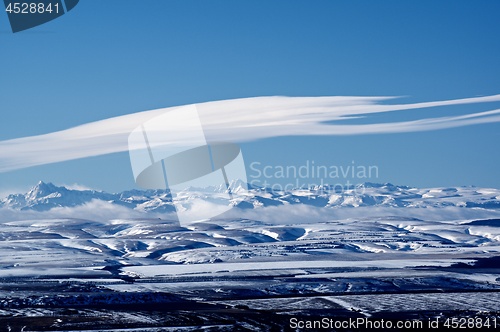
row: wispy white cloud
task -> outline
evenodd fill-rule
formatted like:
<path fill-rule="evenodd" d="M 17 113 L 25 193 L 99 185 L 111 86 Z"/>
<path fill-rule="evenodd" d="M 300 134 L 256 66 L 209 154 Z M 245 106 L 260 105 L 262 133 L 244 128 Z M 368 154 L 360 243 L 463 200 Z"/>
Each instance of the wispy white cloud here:
<path fill-rule="evenodd" d="M 262 221 L 274 224 L 301 224 L 323 222 L 334 220 L 344 220 L 348 219 L 373 221 L 374 219 L 388 217 L 415 218 L 428 221 L 443 221 L 466 220 L 500 218 L 500 211 L 484 209 L 468 209 L 453 206 L 447 207 L 409 208 L 387 207 L 372 207 L 374 206 L 351 208 L 331 208 L 317 207 L 301 204 L 296 205 L 291 205 L 273 206 L 255 209 L 244 210 L 234 209 L 227 212 L 220 216 L 222 218 L 239 218 Z"/>
<path fill-rule="evenodd" d="M 395 133 L 433 130 L 495 122 L 500 122 L 500 109 L 466 115 L 428 118 L 411 121 L 368 124 L 343 124 L 341 120 L 370 114 L 401 111 L 433 107 L 500 101 L 500 95 L 420 103 L 387 105 L 380 103 L 394 97 L 261 97 L 218 101 L 196 104 L 201 122 L 208 140 L 221 141 L 242 142 L 281 136 L 306 135 L 345 135 Z M 33 166 L 124 151 L 128 151 L 128 134 L 137 127 L 148 120 L 180 107 L 172 107 L 127 115 L 103 120 L 82 125 L 65 130 L 42 135 L 0 141 L 0 172 L 4 172 Z M 179 128 L 179 137 L 186 137 Z M 179 142 L 168 142 L 173 145 Z"/>
<path fill-rule="evenodd" d="M 71 184 L 58 184 L 58 186 L 62 186 L 68 189 L 73 190 L 83 191 L 90 190 L 95 190 L 99 191 L 101 189 L 97 189 L 86 186 L 81 184 L 75 183 Z"/>
<path fill-rule="evenodd" d="M 341 208 L 334 208 L 316 207 L 302 204 L 292 205 L 272 206 L 246 210 L 232 209 L 214 218 L 214 220 L 221 219 L 247 219 L 261 221 L 272 224 L 302 224 L 351 219 L 372 221 L 377 218 L 383 218 L 388 216 L 406 218 L 410 217 L 428 221 L 446 221 L 500 218 L 500 211 L 484 209 L 467 209 L 460 207 L 429 207 L 425 209 L 419 208 L 375 207 Z M 126 220 L 141 219 L 176 220 L 176 213 L 162 213 L 138 211 L 99 200 L 94 200 L 83 205 L 72 207 L 62 207 L 54 208 L 48 211 L 40 211 L 26 210 L 20 211 L 7 208 L 0 208 L 0 223 L 28 220 L 45 220 L 82 219 L 103 222 L 120 219 Z M 205 201 L 200 201 L 190 207 L 190 215 L 192 220 L 197 220 L 196 215 L 204 216 L 204 209 L 220 210 L 220 205 Z"/>
<path fill-rule="evenodd" d="M 11 209 L 4 207 L 0 208 L 0 222 L 6 222 L 24 220 L 56 219 L 67 218 L 71 218 L 101 221 L 106 221 L 114 219 L 119 219 L 148 218 L 157 217 L 156 214 L 147 214 L 143 212 L 134 210 L 103 201 L 99 200 L 94 200 L 85 204 L 73 207 L 59 207 L 53 208 L 48 211 L 20 210 Z M 171 219 L 172 215 L 166 214 L 162 214 L 163 219 Z"/>

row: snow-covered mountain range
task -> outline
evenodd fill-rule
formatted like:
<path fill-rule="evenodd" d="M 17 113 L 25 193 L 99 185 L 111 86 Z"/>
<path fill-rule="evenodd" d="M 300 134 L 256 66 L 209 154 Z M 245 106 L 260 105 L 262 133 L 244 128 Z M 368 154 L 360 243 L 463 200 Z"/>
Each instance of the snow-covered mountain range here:
<path fill-rule="evenodd" d="M 454 207 L 496 209 L 500 208 L 500 190 L 488 188 L 470 187 L 434 188 L 417 188 L 395 185 L 389 183 L 383 184 L 366 183 L 361 187 L 356 187 L 336 189 L 325 186 L 303 189 L 297 189 L 286 192 L 254 187 L 250 186 L 250 190 L 243 190 L 241 185 L 233 183 L 232 192 L 237 194 L 234 199 L 226 202 L 242 209 L 257 209 L 261 207 L 303 204 L 318 207 L 349 207 L 372 206 L 397 207 Z M 0 206 L 16 210 L 24 210 L 45 211 L 58 207 L 73 207 L 81 205 L 97 200 L 145 212 L 175 212 L 174 204 L 168 190 L 131 190 L 118 193 L 109 193 L 93 190 L 75 190 L 40 181 L 25 194 L 11 194 L 0 200 Z M 183 192 L 177 193 L 175 204 L 187 204 L 194 200 L 200 200 L 212 201 L 225 191 L 225 187 L 210 187 L 202 189 L 190 188 Z"/>

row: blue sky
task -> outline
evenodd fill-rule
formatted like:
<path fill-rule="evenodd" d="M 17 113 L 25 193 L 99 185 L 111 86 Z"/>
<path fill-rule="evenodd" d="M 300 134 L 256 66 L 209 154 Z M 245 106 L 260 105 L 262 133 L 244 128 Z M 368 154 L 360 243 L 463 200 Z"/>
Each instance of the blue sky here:
<path fill-rule="evenodd" d="M 0 80 L 0 141 L 48 133 L 107 118 L 158 108 L 216 100 L 260 96 L 403 96 L 398 100 L 386 103 L 409 103 L 474 97 L 500 94 L 500 1 L 383 1 L 180 1 L 82 0 L 74 10 L 58 19 L 39 27 L 16 34 L 11 34 L 6 14 L 0 14 L 0 58 L 3 64 Z M 300 165 L 313 160 L 318 165 L 378 165 L 379 177 L 367 181 L 393 183 L 424 187 L 470 185 L 500 187 L 498 146 L 500 141 L 500 123 L 495 123 L 412 133 L 342 136 L 304 136 L 271 138 L 241 144 L 246 164 L 257 161 L 267 165 Z M 62 184 L 80 184 L 109 191 L 118 191 L 135 187 L 127 152 L 32 167 L 0 174 L 0 192 L 26 188 L 41 180 Z M 498 103 L 459 105 L 415 110 L 402 113 L 384 113 L 353 121 L 400 121 L 431 117 L 459 115 L 500 108 Z"/>

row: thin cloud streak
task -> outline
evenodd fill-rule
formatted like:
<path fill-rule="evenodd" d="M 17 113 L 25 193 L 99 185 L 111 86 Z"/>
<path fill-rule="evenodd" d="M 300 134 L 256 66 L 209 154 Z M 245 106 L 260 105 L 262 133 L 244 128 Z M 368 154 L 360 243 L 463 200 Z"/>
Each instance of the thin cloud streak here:
<path fill-rule="evenodd" d="M 500 122 L 500 109 L 458 116 L 427 118 L 411 121 L 351 125 L 341 123 L 345 120 L 371 114 L 419 109 L 424 108 L 500 101 L 500 95 L 421 103 L 384 105 L 380 103 L 395 97 L 261 97 L 226 100 L 195 104 L 208 141 L 221 141 L 244 142 L 274 137 L 305 135 L 349 135 L 395 133 L 435 130 L 496 122 Z M 179 107 L 171 107 L 116 117 L 86 124 L 60 131 L 42 135 L 0 141 L 0 172 L 5 172 L 40 165 L 119 152 L 128 151 L 128 136 L 136 127 L 149 120 Z M 189 145 L 188 141 L 167 142 L 173 146 L 177 144 Z M 185 133 L 179 137 L 187 137 Z"/>

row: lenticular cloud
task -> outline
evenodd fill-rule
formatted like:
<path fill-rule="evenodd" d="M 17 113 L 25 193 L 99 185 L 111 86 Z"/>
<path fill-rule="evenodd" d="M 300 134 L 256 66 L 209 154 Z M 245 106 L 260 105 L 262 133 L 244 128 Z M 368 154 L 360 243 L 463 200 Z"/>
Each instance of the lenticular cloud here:
<path fill-rule="evenodd" d="M 494 122 L 500 122 L 500 109 L 457 116 L 426 118 L 411 121 L 364 124 L 346 124 L 343 120 L 376 113 L 395 112 L 433 107 L 492 102 L 500 102 L 500 95 L 420 103 L 386 105 L 381 103 L 395 97 L 347 97 L 343 96 L 331 97 L 260 97 L 217 101 L 196 104 L 207 138 L 211 141 L 243 142 L 281 136 L 310 135 L 348 135 L 394 133 L 434 130 Z M 0 173 L 28 167 L 124 151 L 128 151 L 128 136 L 140 123 L 180 107 L 171 107 L 110 118 L 47 134 L 0 141 Z M 179 143 L 174 140 L 171 145 Z M 179 133 L 178 137 L 186 136 Z"/>

